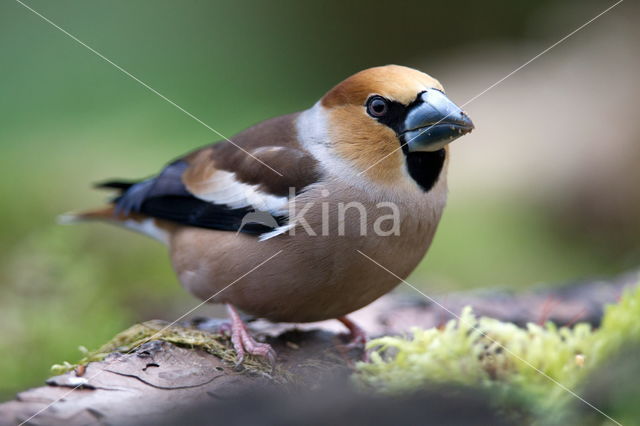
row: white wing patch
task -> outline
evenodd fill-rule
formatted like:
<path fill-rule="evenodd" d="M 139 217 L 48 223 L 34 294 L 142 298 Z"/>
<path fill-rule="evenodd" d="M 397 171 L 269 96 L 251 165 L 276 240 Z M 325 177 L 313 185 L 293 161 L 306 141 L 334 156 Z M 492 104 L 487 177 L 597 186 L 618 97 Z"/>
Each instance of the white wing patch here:
<path fill-rule="evenodd" d="M 251 185 L 240 182 L 235 178 L 235 174 L 230 172 L 218 170 L 205 182 L 203 182 L 206 186 L 206 191 L 194 192 L 192 190 L 193 195 L 203 200 L 218 204 L 223 204 L 233 208 L 253 207 L 256 210 L 266 211 L 274 215 L 280 215 L 285 214 L 288 210 L 288 197 L 270 195 L 260 191 L 258 185 Z"/>
<path fill-rule="evenodd" d="M 280 235 L 284 234 L 294 227 L 295 227 L 296 223 L 288 223 L 290 224 L 283 225 L 271 231 L 260 234 L 259 239 L 259 241 L 264 241 Z"/>

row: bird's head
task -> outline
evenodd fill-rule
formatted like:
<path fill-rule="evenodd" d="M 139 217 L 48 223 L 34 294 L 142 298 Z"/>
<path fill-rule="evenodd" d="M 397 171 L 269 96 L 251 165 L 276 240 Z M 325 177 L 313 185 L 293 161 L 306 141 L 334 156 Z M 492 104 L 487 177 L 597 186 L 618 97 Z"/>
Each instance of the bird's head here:
<path fill-rule="evenodd" d="M 421 170 L 433 164 L 433 159 L 445 157 L 445 145 L 475 128 L 469 117 L 445 95 L 443 87 L 437 80 L 422 72 L 402 66 L 390 65 L 364 70 L 346 79 L 333 88 L 324 96 L 316 107 L 323 110 L 327 138 L 334 152 L 372 180 L 391 182 L 407 172 L 416 180 L 415 174 L 429 173 L 429 170 Z"/>

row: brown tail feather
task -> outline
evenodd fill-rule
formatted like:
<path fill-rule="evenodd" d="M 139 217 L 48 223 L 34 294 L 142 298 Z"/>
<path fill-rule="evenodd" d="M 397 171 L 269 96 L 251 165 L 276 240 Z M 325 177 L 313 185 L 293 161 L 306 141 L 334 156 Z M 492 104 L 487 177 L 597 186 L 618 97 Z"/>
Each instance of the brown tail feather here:
<path fill-rule="evenodd" d="M 71 224 L 88 221 L 102 221 L 119 225 L 131 230 L 141 233 L 167 244 L 170 234 L 177 226 L 167 221 L 160 220 L 137 213 L 131 213 L 127 214 L 121 213 L 115 213 L 115 206 L 108 206 L 102 208 L 75 213 L 68 213 L 58 217 L 59 224 Z"/>
<path fill-rule="evenodd" d="M 108 206 L 101 208 L 75 213 L 73 212 L 64 214 L 58 217 L 58 222 L 62 224 L 71 224 L 84 221 L 97 220 L 113 222 L 121 222 L 129 219 L 138 220 L 143 220 L 144 216 L 137 214 L 123 215 L 125 214 L 116 214 L 114 206 Z"/>

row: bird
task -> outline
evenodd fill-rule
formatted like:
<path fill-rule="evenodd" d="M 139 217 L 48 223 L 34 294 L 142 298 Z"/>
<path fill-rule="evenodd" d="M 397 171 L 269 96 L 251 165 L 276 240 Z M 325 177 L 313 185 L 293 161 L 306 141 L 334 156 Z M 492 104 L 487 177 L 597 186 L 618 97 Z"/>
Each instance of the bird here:
<path fill-rule="evenodd" d="M 401 65 L 386 65 L 361 70 L 334 86 L 307 110 L 265 120 L 231 137 L 195 150 L 167 164 L 157 175 L 140 181 L 112 180 L 96 186 L 119 192 L 106 206 L 65 216 L 67 222 L 98 220 L 119 225 L 157 239 L 168 247 L 171 262 L 179 281 L 190 293 L 207 302 L 225 304 L 230 318 L 229 333 L 240 364 L 247 354 L 275 362 L 278 356 L 270 345 L 253 337 L 239 312 L 270 321 L 300 323 L 337 319 L 348 328 L 350 345 L 364 345 L 367 333 L 347 316 L 389 292 L 413 271 L 429 249 L 448 197 L 446 177 L 450 154 L 449 143 L 475 129 L 469 116 L 448 98 L 440 82 L 426 73 Z M 392 272 L 381 271 L 370 259 Z"/>

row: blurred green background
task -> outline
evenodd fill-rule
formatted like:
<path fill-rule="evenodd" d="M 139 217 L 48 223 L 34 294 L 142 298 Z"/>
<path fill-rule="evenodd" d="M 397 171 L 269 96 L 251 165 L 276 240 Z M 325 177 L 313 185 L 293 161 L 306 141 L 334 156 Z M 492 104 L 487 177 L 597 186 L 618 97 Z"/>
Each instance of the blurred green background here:
<path fill-rule="evenodd" d="M 157 318 L 172 320 L 197 302 L 177 284 L 163 247 L 138 235 L 104 225 L 57 226 L 54 218 L 63 212 L 100 205 L 107 195 L 90 189 L 91 183 L 113 177 L 140 178 L 153 174 L 168 160 L 220 138 L 19 4 L 7 0 L 0 5 L 0 158 L 2 207 L 0 219 L 0 400 L 10 398 L 16 390 L 41 383 L 52 363 L 79 358 L 78 346 L 95 347 L 135 321 Z M 485 287 L 522 287 L 615 273 L 637 265 L 640 203 L 637 189 L 638 129 L 631 113 L 637 105 L 637 51 L 622 42 L 637 39 L 631 5 L 624 4 L 466 107 L 478 130 L 455 144 L 450 175 L 450 200 L 431 252 L 409 281 L 435 293 Z M 389 63 L 413 66 L 436 76 L 456 102 L 463 103 L 611 4 L 606 2 L 498 1 L 449 3 L 430 1 L 382 2 L 279 2 L 57 1 L 31 0 L 27 4 L 228 137 L 259 120 L 310 107 L 330 86 L 362 68 Z M 608 146 L 603 155 L 593 147 Z"/>

